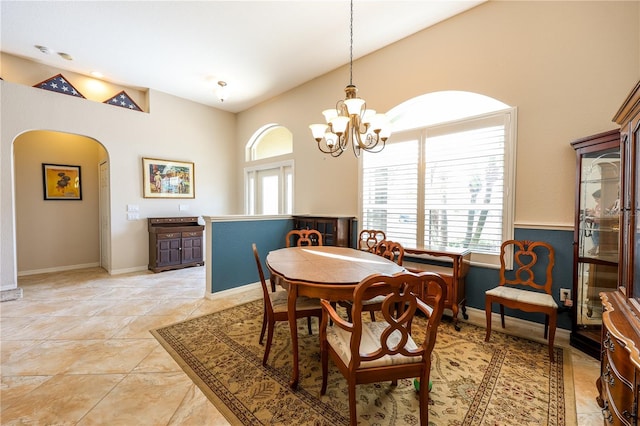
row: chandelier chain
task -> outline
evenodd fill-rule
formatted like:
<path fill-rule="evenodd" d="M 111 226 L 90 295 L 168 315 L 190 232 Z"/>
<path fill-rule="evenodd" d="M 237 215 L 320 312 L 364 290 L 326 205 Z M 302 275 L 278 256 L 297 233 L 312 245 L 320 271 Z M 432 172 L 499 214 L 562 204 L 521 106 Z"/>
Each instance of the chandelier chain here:
<path fill-rule="evenodd" d="M 353 84 L 352 80 L 353 68 L 353 0 L 351 0 L 350 7 L 350 76 L 349 80 L 351 85 Z"/>

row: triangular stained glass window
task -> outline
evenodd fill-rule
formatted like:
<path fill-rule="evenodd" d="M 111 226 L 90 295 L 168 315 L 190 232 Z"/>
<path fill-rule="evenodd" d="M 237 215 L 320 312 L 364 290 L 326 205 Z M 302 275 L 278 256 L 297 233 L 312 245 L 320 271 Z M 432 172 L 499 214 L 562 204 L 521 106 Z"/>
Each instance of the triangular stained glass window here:
<path fill-rule="evenodd" d="M 130 97 L 124 90 L 106 100 L 102 103 L 113 105 L 132 110 L 139 111 L 143 111 Z"/>
<path fill-rule="evenodd" d="M 85 98 L 81 93 L 76 90 L 74 86 L 70 83 L 68 81 L 61 73 L 57 75 L 52 77 L 33 86 L 42 89 L 60 93 L 82 98 Z"/>

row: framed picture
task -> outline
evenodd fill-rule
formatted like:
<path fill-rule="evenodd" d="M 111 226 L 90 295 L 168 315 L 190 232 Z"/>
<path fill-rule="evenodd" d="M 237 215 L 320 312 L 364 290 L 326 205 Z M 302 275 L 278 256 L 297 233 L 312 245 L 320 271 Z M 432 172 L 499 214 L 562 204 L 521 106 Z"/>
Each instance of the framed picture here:
<path fill-rule="evenodd" d="M 194 174 L 194 163 L 169 160 L 147 158 L 143 158 L 143 198 L 195 198 L 194 189 L 195 185 Z"/>
<path fill-rule="evenodd" d="M 43 163 L 42 165 L 44 200 L 82 200 L 81 175 L 81 167 L 70 165 L 48 164 Z"/>

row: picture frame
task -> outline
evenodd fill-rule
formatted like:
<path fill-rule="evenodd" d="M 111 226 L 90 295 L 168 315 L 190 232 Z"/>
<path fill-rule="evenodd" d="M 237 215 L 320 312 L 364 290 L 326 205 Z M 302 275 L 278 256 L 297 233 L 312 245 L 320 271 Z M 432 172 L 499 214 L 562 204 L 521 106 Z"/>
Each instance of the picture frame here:
<path fill-rule="evenodd" d="M 142 158 L 143 178 L 143 198 L 195 198 L 195 176 L 194 163 L 181 161 L 150 158 Z"/>
<path fill-rule="evenodd" d="M 42 163 L 43 187 L 44 200 L 71 200 L 75 201 L 82 200 L 82 189 L 81 166 Z"/>

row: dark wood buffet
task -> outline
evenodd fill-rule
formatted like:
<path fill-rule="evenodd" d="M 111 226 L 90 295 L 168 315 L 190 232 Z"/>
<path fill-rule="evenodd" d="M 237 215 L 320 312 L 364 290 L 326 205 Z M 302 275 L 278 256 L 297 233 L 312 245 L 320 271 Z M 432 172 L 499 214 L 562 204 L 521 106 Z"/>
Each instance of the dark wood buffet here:
<path fill-rule="evenodd" d="M 294 224 L 294 229 L 314 229 L 319 231 L 322 235 L 323 245 L 332 246 L 348 247 L 352 246 L 351 242 L 353 222 L 354 217 L 344 216 L 299 215 L 293 216 Z"/>
<path fill-rule="evenodd" d="M 198 224 L 198 217 L 172 217 L 170 218 L 148 218 L 149 242 L 149 260 L 148 269 L 157 272 L 194 266 L 204 266 L 203 253 L 203 236 L 204 226 Z"/>

